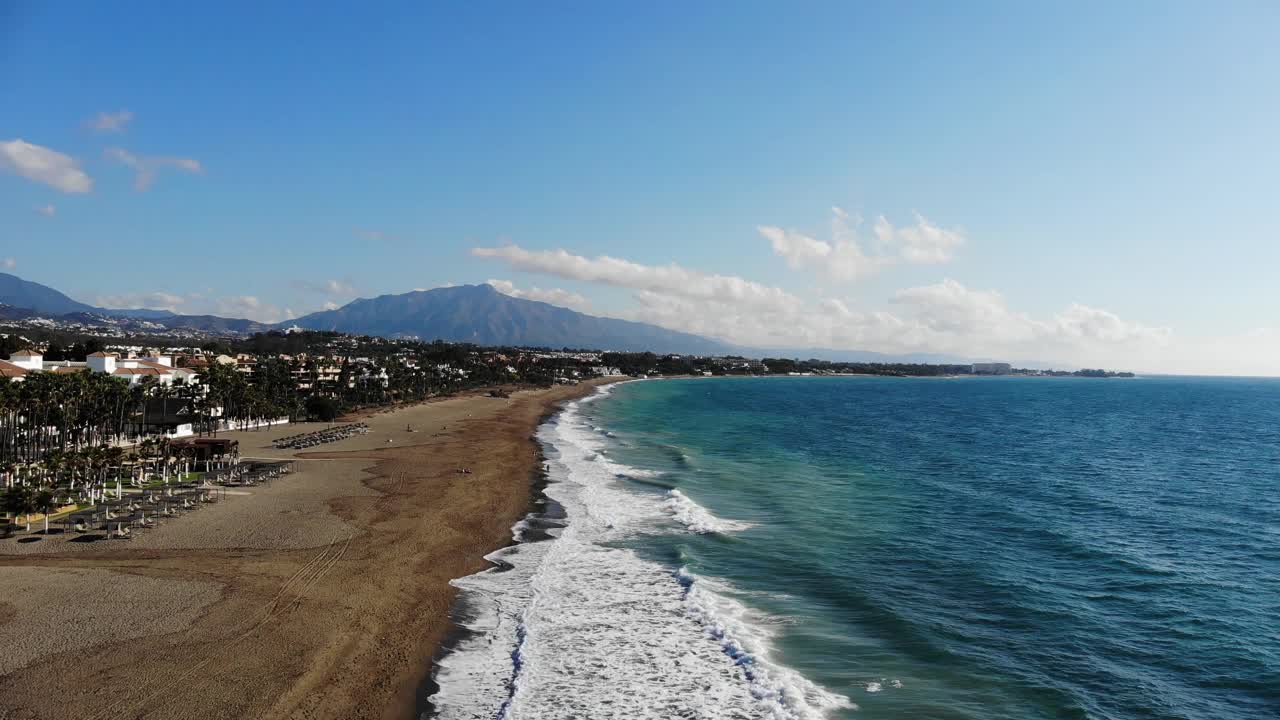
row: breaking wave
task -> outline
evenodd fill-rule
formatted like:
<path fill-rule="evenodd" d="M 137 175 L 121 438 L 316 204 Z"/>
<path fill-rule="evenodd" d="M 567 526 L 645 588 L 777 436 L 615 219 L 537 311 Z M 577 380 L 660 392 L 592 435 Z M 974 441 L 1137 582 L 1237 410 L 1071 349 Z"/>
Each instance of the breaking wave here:
<path fill-rule="evenodd" d="M 466 632 L 435 666 L 436 693 L 429 699 L 437 718 L 496 718 L 532 720 L 555 718 L 768 718 L 772 720 L 817 720 L 833 708 L 852 707 L 848 699 L 828 691 L 770 658 L 772 620 L 735 599 L 732 586 L 654 561 L 619 543 L 639 535 L 671 531 L 671 518 L 695 533 L 729 533 L 747 528 L 748 524 L 720 519 L 673 487 L 665 496 L 627 486 L 630 478 L 654 479 L 652 471 L 628 467 L 609 458 L 609 439 L 583 417 L 584 406 L 608 392 L 573 403 L 538 431 L 550 468 L 545 496 L 564 508 L 567 518 L 547 529 L 544 542 L 526 542 L 490 554 L 495 568 L 452 582 L 462 591 L 454 619 Z M 512 529 L 518 539 L 538 520 L 530 517 Z"/>
<path fill-rule="evenodd" d="M 689 498 L 678 489 L 670 489 L 667 494 L 663 506 L 674 518 L 693 532 L 703 534 L 718 533 L 722 534 L 740 531 L 752 527 L 749 523 L 727 520 L 716 517 L 705 508 Z"/>

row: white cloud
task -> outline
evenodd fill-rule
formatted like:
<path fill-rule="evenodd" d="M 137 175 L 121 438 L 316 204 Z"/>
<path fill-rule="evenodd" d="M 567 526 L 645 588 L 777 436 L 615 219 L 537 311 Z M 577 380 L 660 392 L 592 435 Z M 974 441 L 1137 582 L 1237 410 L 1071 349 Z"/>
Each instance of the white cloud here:
<path fill-rule="evenodd" d="M 826 297 L 801 306 L 751 309 L 729 302 L 688 298 L 648 291 L 636 293 L 637 304 L 622 317 L 760 348 L 867 350 L 889 353 L 932 353 L 1023 362 L 1048 361 L 1070 366 L 1102 365 L 1120 369 L 1144 369 L 1156 365 L 1134 365 L 1145 356 L 1157 357 L 1169 344 L 1172 332 L 1123 320 L 1113 313 L 1074 303 L 1056 315 L 1039 319 L 1010 309 L 1000 292 L 968 289 L 959 283 L 949 279 L 939 284 L 901 290 L 891 300 L 899 310 L 858 310 L 840 298 Z"/>
<path fill-rule="evenodd" d="M 43 206 L 38 206 L 33 208 L 35 212 L 46 217 L 52 217 L 56 215 L 56 207 L 52 204 L 48 204 Z"/>
<path fill-rule="evenodd" d="M 85 122 L 86 127 L 98 132 L 123 132 L 135 115 L 129 110 L 121 110 L 113 113 L 107 112 L 100 112 Z"/>
<path fill-rule="evenodd" d="M 759 226 L 758 230 L 771 244 L 774 253 L 784 259 L 789 267 L 795 270 L 825 263 L 834 252 L 831 244 L 811 238 L 800 233 L 773 226 Z"/>
<path fill-rule="evenodd" d="M 338 303 L 331 301 L 327 301 L 323 304 L 322 309 L 327 311 L 339 309 L 341 307 Z"/>
<path fill-rule="evenodd" d="M 831 221 L 831 242 L 819 240 L 794 230 L 788 230 L 775 226 L 760 226 L 756 229 L 764 237 L 769 240 L 774 254 L 783 258 L 792 270 L 813 269 L 834 280 L 851 281 L 877 272 L 892 260 L 888 258 L 869 255 L 863 250 L 851 225 L 849 213 L 838 207 L 833 207 Z M 854 218 L 853 225 L 860 223 L 860 219 Z"/>
<path fill-rule="evenodd" d="M 335 279 L 330 279 L 319 281 L 297 281 L 293 283 L 295 287 L 305 291 L 317 294 L 333 296 L 354 296 L 359 293 L 354 286 L 347 282 Z"/>
<path fill-rule="evenodd" d="M 91 303 L 97 306 L 112 309 L 145 309 L 164 310 L 185 315 L 214 315 L 236 319 L 243 318 L 272 324 L 295 316 L 290 308 L 281 308 L 262 301 L 257 297 L 248 295 L 212 297 L 199 293 L 178 294 L 164 291 L 98 295 Z"/>
<path fill-rule="evenodd" d="M 7 270 L 11 270 L 16 268 L 17 264 L 16 260 L 11 257 L 6 257 L 4 258 L 0 258 L 0 267 Z"/>
<path fill-rule="evenodd" d="M 1039 319 L 1011 310 L 1000 293 L 988 290 L 972 290 L 952 279 L 934 285 L 905 289 L 894 295 L 893 302 L 906 308 L 910 318 L 931 332 L 929 342 L 947 351 L 988 356 L 1004 356 L 1087 363 L 1091 357 L 1122 363 L 1135 352 L 1164 347 L 1172 339 L 1172 331 L 1165 327 L 1152 327 L 1124 320 L 1111 312 L 1074 302 L 1051 318 Z"/>
<path fill-rule="evenodd" d="M 1054 317 L 1054 327 L 1057 333 L 1066 338 L 1113 343 L 1142 342 L 1165 343 L 1172 337 L 1172 329 L 1165 327 L 1149 327 L 1125 321 L 1109 311 L 1094 308 L 1073 302 L 1066 310 Z"/>
<path fill-rule="evenodd" d="M 135 189 L 140 192 L 149 189 L 154 182 L 158 173 L 162 169 L 169 168 L 193 174 L 202 174 L 204 170 L 200 162 L 190 158 L 167 156 L 139 156 L 117 147 L 104 150 L 105 156 L 123 164 L 135 170 Z"/>
<path fill-rule="evenodd" d="M 16 139 L 0 143 L 0 170 L 7 171 L 33 181 L 45 184 L 66 193 L 87 193 L 92 189 L 93 181 L 80 167 L 77 161 L 72 157 L 44 147 L 28 143 L 21 139 Z"/>
<path fill-rule="evenodd" d="M 592 258 L 571 254 L 564 250 L 532 251 L 513 245 L 494 248 L 472 248 L 472 254 L 478 257 L 499 260 L 514 269 L 550 274 L 565 278 L 599 283 L 697 300 L 726 302 L 749 308 L 799 307 L 799 299 L 783 290 L 733 276 L 705 273 L 687 269 L 673 263 L 665 266 L 650 266 L 606 256 Z"/>
<path fill-rule="evenodd" d="M 541 289 L 535 286 L 526 291 L 516 288 L 512 282 L 507 280 L 490 279 L 486 282 L 500 292 L 513 297 L 548 303 L 552 305 L 580 310 L 586 310 L 590 304 L 587 298 L 577 293 L 560 288 Z"/>
<path fill-rule="evenodd" d="M 826 298 L 819 302 L 819 308 L 825 313 L 840 318 L 846 318 L 853 317 L 853 313 L 842 300 L 834 298 Z"/>
<path fill-rule="evenodd" d="M 896 293 L 892 301 L 907 307 L 914 312 L 921 323 L 930 329 L 942 333 L 969 333 L 997 328 L 1011 329 L 1010 315 L 1003 298 L 997 291 L 970 290 L 956 281 L 948 279 L 938 284 L 904 289 Z"/>
<path fill-rule="evenodd" d="M 266 323 L 274 323 L 293 318 L 292 309 L 284 309 L 265 303 L 255 296 L 247 295 L 218 298 L 213 305 L 213 314 L 226 317 L 248 319 Z"/>
<path fill-rule="evenodd" d="M 166 310 L 177 313 L 182 312 L 181 307 L 189 302 L 189 297 L 162 291 L 97 296 L 92 303 L 96 306 L 111 309 L 144 309 Z"/>
<path fill-rule="evenodd" d="M 324 291 L 329 294 L 336 295 L 345 295 L 356 294 L 355 288 L 351 285 L 338 280 L 331 279 L 324 283 Z"/>
<path fill-rule="evenodd" d="M 1260 327 L 1213 338 L 1188 338 L 1165 351 L 1146 359 L 1147 364 L 1139 367 L 1155 370 L 1171 370 L 1191 374 L 1221 374 L 1226 373 L 1244 376 L 1280 376 L 1280 327 Z"/>
<path fill-rule="evenodd" d="M 1140 371 L 1211 372 L 1229 371 L 1280 374 L 1280 330 L 1263 329 L 1226 341 L 1207 341 L 1176 337 L 1169 328 L 1144 324 L 1083 303 L 1069 303 L 1056 313 L 1038 316 L 1012 308 L 1000 291 L 970 288 L 953 279 L 897 291 L 885 308 L 861 308 L 840 297 L 816 297 L 807 302 L 781 289 L 735 277 L 690 271 L 677 265 L 651 266 L 611 257 L 586 258 L 563 251 L 531 251 L 509 246 L 472 249 L 477 257 L 496 259 L 513 268 L 634 290 L 634 306 L 612 315 L 759 348 L 866 350 L 895 354 L 930 353 L 1022 363 L 1048 362 L 1064 367 L 1102 367 Z M 939 248 L 954 249 L 956 243 L 942 239 L 919 218 L 913 227 L 892 230 L 891 243 L 899 262 L 907 262 L 902 253 L 920 253 L 921 258 L 937 259 Z M 509 295 L 530 296 L 506 280 L 489 280 L 490 284 Z M 800 242 L 794 255 L 805 258 L 821 253 Z M 846 217 L 835 213 L 836 239 Z"/>
<path fill-rule="evenodd" d="M 878 217 L 873 231 L 882 247 L 897 247 L 902 260 L 909 263 L 926 264 L 949 263 L 954 257 L 954 253 L 966 240 L 960 231 L 943 229 L 932 223 L 916 212 L 914 225 L 899 228 L 895 228 L 883 215 Z"/>
<path fill-rule="evenodd" d="M 831 217 L 831 241 L 819 240 L 795 230 L 765 225 L 757 227 L 758 232 L 769 241 L 774 254 L 784 259 L 792 270 L 814 270 L 831 280 L 850 281 L 875 273 L 896 262 L 919 263 L 939 263 L 951 261 L 956 249 L 965 242 L 959 231 L 941 229 L 917 213 L 915 225 L 897 229 L 882 215 L 875 223 L 876 252 L 869 252 L 864 249 L 856 230 L 862 220 L 838 207 L 833 207 Z"/>

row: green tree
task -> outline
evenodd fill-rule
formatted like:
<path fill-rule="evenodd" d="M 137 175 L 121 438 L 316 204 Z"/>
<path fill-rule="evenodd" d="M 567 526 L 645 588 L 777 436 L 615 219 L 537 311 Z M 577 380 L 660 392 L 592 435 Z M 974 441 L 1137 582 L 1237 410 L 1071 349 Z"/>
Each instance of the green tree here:
<path fill-rule="evenodd" d="M 35 509 L 35 497 L 34 488 L 24 484 L 14 486 L 7 489 L 0 503 L 8 514 L 15 519 L 20 514 L 25 515 L 26 531 L 30 532 L 30 515 Z M 6 535 L 10 529 L 6 523 Z"/>
<path fill-rule="evenodd" d="M 340 407 L 336 399 L 318 395 L 313 395 L 307 399 L 305 407 L 308 416 L 315 420 L 326 422 L 331 422 L 337 418 L 340 413 Z"/>

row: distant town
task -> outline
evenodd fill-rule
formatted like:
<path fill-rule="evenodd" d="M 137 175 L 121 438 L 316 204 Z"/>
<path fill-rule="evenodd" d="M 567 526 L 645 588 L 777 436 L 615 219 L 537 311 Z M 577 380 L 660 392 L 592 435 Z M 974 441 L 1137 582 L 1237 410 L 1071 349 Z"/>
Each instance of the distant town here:
<path fill-rule="evenodd" d="M 956 376 L 1048 376 L 1133 377 L 1129 374 L 1100 370 L 1057 371 L 1016 368 L 1007 363 L 942 364 L 877 363 L 643 353 L 574 349 L 486 347 L 455 343 L 401 340 L 294 329 L 261 333 L 245 338 L 210 339 L 198 345 L 156 343 L 157 338 L 117 338 L 36 331 L 0 333 L 0 368 L 0 377 L 28 387 L 7 389 L 2 398 L 7 410 L 28 409 L 45 397 L 63 402 L 69 392 L 87 392 L 88 385 L 76 379 L 83 374 L 112 381 L 98 391 L 115 387 L 128 406 L 118 411 L 105 433 L 115 436 L 184 436 L 267 422 L 331 419 L 354 409 L 416 401 L 466 390 L 513 385 L 545 386 L 576 383 L 594 377 L 869 375 L 907 377 Z M 12 448 L 0 447 L 0 455 L 11 458 Z"/>

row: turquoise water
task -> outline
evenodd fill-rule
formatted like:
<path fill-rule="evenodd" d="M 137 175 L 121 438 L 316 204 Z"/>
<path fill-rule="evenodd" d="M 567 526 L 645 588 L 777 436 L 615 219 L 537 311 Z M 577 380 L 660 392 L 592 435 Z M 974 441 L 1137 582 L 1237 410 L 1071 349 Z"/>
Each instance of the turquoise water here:
<path fill-rule="evenodd" d="M 660 381 L 623 384 L 596 401 L 577 404 L 541 431 L 553 480 L 547 492 L 568 514 L 562 531 L 503 552 L 507 571 L 481 574 L 461 583 L 476 605 L 477 646 L 461 648 L 441 676 L 442 700 L 485 698 L 489 705 L 441 702 L 441 717 L 691 717 L 1019 719 L 1278 718 L 1280 707 L 1280 381 L 1234 379 L 1022 379 L 761 378 Z"/>

